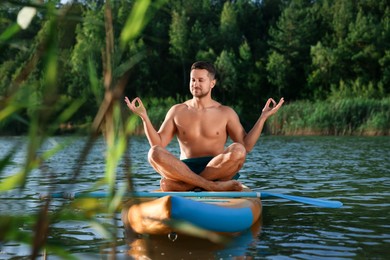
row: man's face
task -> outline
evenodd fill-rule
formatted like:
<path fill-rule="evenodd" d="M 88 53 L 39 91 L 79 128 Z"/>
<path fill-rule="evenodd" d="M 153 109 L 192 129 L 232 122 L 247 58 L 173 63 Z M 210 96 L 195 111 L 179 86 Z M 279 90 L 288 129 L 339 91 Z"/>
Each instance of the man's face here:
<path fill-rule="evenodd" d="M 196 97 L 200 98 L 208 95 L 213 87 L 215 86 L 215 79 L 211 79 L 207 70 L 203 69 L 193 69 L 190 74 L 190 90 L 193 96 Z"/>

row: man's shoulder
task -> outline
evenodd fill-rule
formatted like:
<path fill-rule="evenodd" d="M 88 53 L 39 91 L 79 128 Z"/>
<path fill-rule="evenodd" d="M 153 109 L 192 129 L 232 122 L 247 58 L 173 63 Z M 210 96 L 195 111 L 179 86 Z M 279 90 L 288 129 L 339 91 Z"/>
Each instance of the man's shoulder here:
<path fill-rule="evenodd" d="M 186 102 L 176 104 L 171 107 L 171 109 L 177 110 L 180 109 L 187 108 L 188 106 L 187 101 L 184 101 Z"/>
<path fill-rule="evenodd" d="M 224 115 L 225 118 L 229 118 L 230 121 L 230 119 L 235 120 L 237 117 L 238 119 L 238 116 L 236 112 L 232 107 L 225 105 L 221 105 L 219 109 L 220 113 Z"/>
<path fill-rule="evenodd" d="M 218 107 L 218 109 L 222 110 L 224 112 L 234 112 L 234 109 L 231 107 L 226 105 L 220 104 Z"/>
<path fill-rule="evenodd" d="M 184 101 L 183 103 L 179 103 L 174 105 L 169 109 L 169 113 L 176 113 L 188 108 L 188 106 Z"/>

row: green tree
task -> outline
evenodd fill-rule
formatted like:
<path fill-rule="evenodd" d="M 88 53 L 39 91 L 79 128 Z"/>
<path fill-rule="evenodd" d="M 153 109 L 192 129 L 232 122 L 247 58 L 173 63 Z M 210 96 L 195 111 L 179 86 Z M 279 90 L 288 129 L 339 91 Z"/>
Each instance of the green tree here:
<path fill-rule="evenodd" d="M 332 85 L 337 83 L 339 78 L 337 78 L 334 72 L 337 68 L 337 64 L 334 50 L 331 48 L 323 46 L 321 42 L 318 42 L 316 45 L 311 47 L 312 64 L 311 65 L 312 71 L 308 78 L 308 83 L 312 90 L 313 88 L 313 97 L 322 99 L 326 98 Z"/>
<path fill-rule="evenodd" d="M 353 21 L 354 18 L 355 8 L 354 0 L 336 0 L 332 6 L 330 15 L 332 15 L 331 21 L 333 30 L 334 30 L 334 38 L 336 43 L 343 40 L 347 36 L 349 24 Z"/>
<path fill-rule="evenodd" d="M 380 66 L 381 64 L 381 69 L 382 73 L 380 83 L 379 81 L 378 86 L 383 88 L 386 93 L 389 94 L 390 92 L 390 51 L 386 51 L 384 56 L 379 60 Z"/>
<path fill-rule="evenodd" d="M 103 19 L 103 10 L 93 10 L 89 9 L 84 11 L 82 23 L 79 24 L 76 31 L 76 43 L 73 50 L 71 58 L 72 67 L 74 75 L 78 75 L 73 82 L 74 86 L 68 91 L 71 96 L 78 96 L 85 89 L 78 87 L 89 81 L 86 72 L 88 69 L 86 61 L 92 60 L 95 65 L 100 67 L 99 73 L 101 72 L 102 52 L 104 48 L 104 35 L 105 35 Z"/>
<path fill-rule="evenodd" d="M 269 43 L 273 51 L 270 54 L 268 61 L 271 64 L 267 67 L 270 74 L 270 82 L 281 84 L 280 80 L 284 80 L 284 85 L 278 88 L 283 88 L 283 95 L 288 99 L 292 99 L 301 98 L 307 96 L 307 65 L 310 61 L 310 47 L 315 42 L 318 32 L 314 18 L 312 14 L 312 1 L 306 0 L 292 0 L 288 6 L 283 11 L 275 27 L 270 28 L 270 33 L 271 39 Z M 289 68 L 282 69 L 284 73 L 276 72 L 272 72 L 273 69 L 280 70 L 274 65 L 277 60 L 282 60 L 286 63 L 280 66 L 284 67 L 289 66 Z M 278 78 L 272 78 L 276 76 L 278 74 Z"/>
<path fill-rule="evenodd" d="M 371 81 L 378 81 L 379 68 L 378 59 L 380 56 L 380 49 L 378 45 L 378 39 L 380 39 L 380 33 L 378 25 L 373 20 L 374 18 L 369 14 L 364 15 L 362 10 L 359 11 L 354 22 L 350 24 L 348 34 L 345 40 L 345 47 L 350 51 L 351 55 L 350 60 L 353 65 L 351 68 L 351 73 L 353 78 L 361 78 L 363 82 L 368 83 Z"/>
<path fill-rule="evenodd" d="M 381 46 L 382 50 L 384 50 L 382 57 L 379 58 L 379 63 L 381 67 L 381 76 L 378 85 L 383 87 L 386 93 L 389 94 L 390 92 L 390 7 L 386 6 L 380 25 L 381 31 L 381 39 L 382 37 Z"/>
<path fill-rule="evenodd" d="M 186 63 L 188 55 L 189 46 L 188 45 L 188 39 L 189 31 L 187 23 L 187 18 L 186 14 L 184 10 L 180 12 L 180 13 L 174 10 L 172 13 L 172 22 L 170 26 L 169 37 L 170 35 L 170 50 L 171 54 L 178 58 L 180 61 L 182 72 L 182 76 L 183 86 L 186 81 L 187 77 L 187 72 Z"/>
<path fill-rule="evenodd" d="M 237 64 L 236 58 L 234 52 L 230 51 L 223 50 L 217 59 L 215 63 L 216 68 L 219 74 L 218 81 L 219 79 L 218 88 L 222 93 L 222 102 L 226 103 L 226 99 L 230 100 L 230 98 L 235 97 L 240 86 L 237 85 L 237 76 L 238 78 L 236 67 L 236 62 Z"/>
<path fill-rule="evenodd" d="M 334 72 L 336 76 L 333 81 L 343 82 L 345 84 L 338 87 L 351 87 L 350 91 L 356 95 L 360 95 L 358 89 L 363 92 L 373 92 L 382 93 L 383 86 L 380 82 L 383 68 L 380 63 L 381 57 L 384 57 L 386 52 L 389 38 L 385 36 L 383 27 L 380 22 L 383 18 L 379 15 L 370 13 L 370 10 L 363 10 L 363 5 L 356 5 L 357 12 L 354 17 L 349 23 L 348 29 L 344 38 L 340 38 L 337 42 L 334 53 L 335 61 Z M 371 10 L 376 10 L 372 5 Z M 336 86 L 337 82 L 333 82 Z"/>
<path fill-rule="evenodd" d="M 288 78 L 290 74 L 291 76 L 291 71 L 292 65 L 291 65 L 289 60 L 287 60 L 285 56 L 275 51 L 274 51 L 270 54 L 269 59 L 267 65 L 268 79 L 276 88 L 276 92 L 278 96 L 284 96 L 287 88 L 288 86 Z"/>
<path fill-rule="evenodd" d="M 242 36 L 241 31 L 240 33 L 239 26 L 237 20 L 237 12 L 235 9 L 235 5 L 228 1 L 224 3 L 221 15 L 220 16 L 220 25 L 219 32 L 221 39 L 223 39 L 223 46 L 226 48 L 235 48 L 241 40 Z"/>

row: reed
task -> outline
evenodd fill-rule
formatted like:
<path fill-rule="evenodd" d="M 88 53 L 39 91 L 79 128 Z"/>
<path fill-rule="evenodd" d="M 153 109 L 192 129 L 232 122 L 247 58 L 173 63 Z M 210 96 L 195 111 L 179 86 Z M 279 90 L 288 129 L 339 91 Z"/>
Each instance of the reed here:
<path fill-rule="evenodd" d="M 324 101 L 317 101 L 313 102 L 307 101 L 296 101 L 286 105 L 275 115 L 267 121 L 267 126 L 266 131 L 271 134 L 282 135 L 390 135 L 390 98 L 377 99 L 363 98 L 350 98 L 348 99 L 339 99 Z"/>
<path fill-rule="evenodd" d="M 120 59 L 145 25 L 148 19 L 146 12 L 151 9 L 151 1 L 140 1 L 132 8 L 122 29 L 119 39 L 115 38 L 112 17 L 111 1 L 105 1 L 104 8 L 105 49 L 101 51 L 104 58 L 103 70 L 104 98 L 88 131 L 88 140 L 80 153 L 77 167 L 67 181 L 68 184 L 76 184 L 85 161 L 99 135 L 103 132 L 106 141 L 105 166 L 101 177 L 91 184 L 91 189 L 105 188 L 109 195 L 102 208 L 96 200 L 85 202 L 76 201 L 69 204 L 61 204 L 53 211 L 51 206 L 54 202 L 50 199 L 45 201 L 36 209 L 36 214 L 27 213 L 21 216 L 14 216 L 9 213 L 0 212 L 0 243 L 14 242 L 27 244 L 31 247 L 29 258 L 34 259 L 40 256 L 55 255 L 69 259 L 74 258 L 70 252 L 56 239 L 53 224 L 61 221 L 76 220 L 88 222 L 105 236 L 112 253 L 116 252 L 117 235 L 115 214 L 119 207 L 125 191 L 132 191 L 130 159 L 127 152 L 129 136 L 134 129 L 134 117 L 127 118 L 123 112 L 123 92 L 133 65 L 127 58 Z M 64 124 L 80 110 L 87 97 L 81 97 L 75 100 L 69 100 L 59 95 L 57 80 L 60 74 L 59 63 L 58 23 L 69 21 L 68 12 L 71 4 L 57 10 L 53 0 L 44 3 L 34 5 L 34 8 L 24 8 L 24 3 L 18 3 L 23 10 L 34 10 L 33 15 L 38 11 L 44 15 L 41 28 L 33 54 L 26 64 L 17 74 L 11 84 L 6 96 L 0 100 L 0 126 L 15 118 L 25 124 L 28 131 L 28 137 L 26 141 L 26 157 L 23 163 L 15 167 L 17 172 L 4 174 L 8 165 L 12 164 L 13 159 L 20 146 L 16 144 L 4 158 L 0 158 L 0 195 L 13 191 L 22 191 L 27 184 L 31 172 L 38 169 L 43 179 L 55 179 L 55 170 L 49 172 L 48 161 L 53 155 L 66 147 L 70 143 L 61 143 L 48 150 L 43 148 L 49 137 L 55 134 L 58 126 Z M 0 34 L 2 41 L 13 39 L 21 29 L 16 22 L 9 27 L 11 28 Z M 117 168 L 123 165 L 126 179 L 121 181 L 128 184 L 124 189 L 117 187 Z M 89 72 L 90 85 L 94 85 L 98 80 L 95 67 L 91 66 Z M 40 70 L 42 77 L 25 86 L 28 79 L 32 77 L 33 70 Z M 100 221 L 96 216 L 100 210 L 112 222 L 108 224 Z M 47 191 L 62 189 L 54 182 Z M 31 90 L 40 89 L 39 96 Z M 139 60 L 134 57 L 134 63 Z M 23 121 L 23 116 L 29 119 Z M 124 164 L 118 165 L 123 160 Z M 26 203 L 26 208 L 30 206 Z"/>

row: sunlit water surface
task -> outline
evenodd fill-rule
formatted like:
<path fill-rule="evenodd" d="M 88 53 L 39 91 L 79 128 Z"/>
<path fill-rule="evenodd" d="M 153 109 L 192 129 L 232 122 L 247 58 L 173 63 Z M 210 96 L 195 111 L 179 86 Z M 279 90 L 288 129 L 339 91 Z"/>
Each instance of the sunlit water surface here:
<path fill-rule="evenodd" d="M 151 239 L 127 235 L 119 213 L 115 214 L 113 219 L 103 214 L 97 215 L 97 223 L 104 223 L 116 228 L 116 245 L 112 246 L 104 233 L 94 223 L 77 220 L 60 221 L 52 225 L 49 240 L 54 241 L 64 250 L 81 259 L 105 259 L 112 253 L 119 259 L 132 258 L 143 254 L 152 259 L 227 259 L 250 256 L 256 259 L 388 259 L 390 252 L 390 137 L 262 137 L 255 148 L 247 157 L 246 163 L 241 172 L 241 181 L 254 190 L 341 201 L 345 205 L 339 209 L 321 208 L 280 199 L 264 199 L 263 204 L 263 215 L 262 222 L 255 233 L 249 231 L 234 239 L 232 243 L 225 245 L 218 245 L 202 240 L 187 241 L 187 237 L 179 237 L 174 243 L 164 236 Z M 27 179 L 25 188 L 0 194 L 0 215 L 32 215 L 37 213 L 43 202 L 38 198 L 40 194 L 55 191 L 86 191 L 104 176 L 105 166 L 104 159 L 105 151 L 104 140 L 98 140 L 88 157 L 76 182 L 72 182 L 72 175 L 76 168 L 76 163 L 85 144 L 85 138 L 52 137 L 45 145 L 41 152 L 51 149 L 58 143 L 70 142 L 67 147 L 52 157 L 42 169 L 33 171 Z M 149 145 L 144 137 L 132 138 L 129 145 L 134 183 L 137 190 L 148 191 L 158 188 L 159 177 L 147 163 L 146 158 Z M 12 159 L 13 164 L 2 171 L 0 178 L 16 173 L 24 161 L 26 146 L 26 137 L 0 137 L 0 158 L 4 158 L 7 153 L 16 147 L 18 152 Z M 31 250 L 29 246 L 16 241 L 0 242 L 0 259 L 8 259 L 29 256 Z M 117 185 L 122 186 L 126 183 L 123 164 L 118 168 Z M 52 212 L 67 204 L 66 200 L 53 200 Z M 168 148 L 177 155 L 177 143 L 173 142 Z M 56 259 L 61 257 L 49 255 L 50 259 Z"/>

